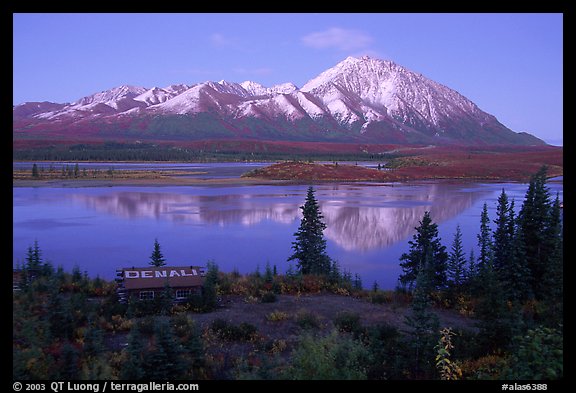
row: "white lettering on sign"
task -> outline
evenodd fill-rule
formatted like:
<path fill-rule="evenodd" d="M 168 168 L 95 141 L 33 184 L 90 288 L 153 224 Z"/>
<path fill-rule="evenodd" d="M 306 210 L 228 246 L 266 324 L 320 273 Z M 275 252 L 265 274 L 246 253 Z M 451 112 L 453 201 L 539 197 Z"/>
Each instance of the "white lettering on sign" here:
<path fill-rule="evenodd" d="M 197 276 L 199 272 L 195 269 L 191 269 L 188 273 L 185 269 L 181 269 L 177 270 L 173 269 L 171 270 L 159 270 L 155 271 L 145 270 L 141 271 L 131 270 L 125 270 L 125 278 L 129 279 L 138 278 L 151 278 L 174 277 L 184 277 Z M 200 275 L 204 275 L 203 269 L 199 269 L 200 271 Z"/>

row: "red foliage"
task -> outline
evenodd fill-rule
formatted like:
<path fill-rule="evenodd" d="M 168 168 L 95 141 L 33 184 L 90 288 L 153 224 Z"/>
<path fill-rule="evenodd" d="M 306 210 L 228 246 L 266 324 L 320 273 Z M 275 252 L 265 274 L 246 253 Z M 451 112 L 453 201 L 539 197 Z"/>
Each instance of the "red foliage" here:
<path fill-rule="evenodd" d="M 380 171 L 360 166 L 342 164 L 338 165 L 315 164 L 300 162 L 286 162 L 275 164 L 252 173 L 250 177 L 280 180 L 297 180 L 308 181 L 312 180 L 327 181 L 380 181 L 384 182 L 426 179 L 460 179 L 515 180 L 526 181 L 543 165 L 548 165 L 548 176 L 557 176 L 563 174 L 563 148 L 559 147 L 544 146 L 527 148 L 495 147 L 491 150 L 475 151 L 471 148 L 456 147 L 451 149 L 443 147 L 420 149 L 421 155 L 405 157 L 402 161 L 402 165 L 396 169 Z"/>

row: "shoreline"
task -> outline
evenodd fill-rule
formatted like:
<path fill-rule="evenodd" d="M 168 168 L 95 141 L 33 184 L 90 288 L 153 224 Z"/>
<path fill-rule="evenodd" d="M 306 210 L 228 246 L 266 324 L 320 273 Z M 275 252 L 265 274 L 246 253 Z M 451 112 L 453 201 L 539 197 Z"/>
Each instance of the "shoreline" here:
<path fill-rule="evenodd" d="M 154 178 L 132 179 L 128 178 L 116 179 L 67 179 L 27 180 L 19 179 L 13 180 L 13 188 L 66 188 L 111 187 L 162 187 L 185 186 L 242 186 L 275 185 L 322 184 L 351 183 L 359 183 L 388 186 L 413 182 L 441 181 L 445 182 L 496 183 L 528 183 L 526 179 L 504 178 L 460 177 L 456 178 L 444 177 L 421 177 L 407 178 L 400 180 L 381 181 L 352 179 L 347 180 L 341 179 L 328 180 L 314 179 L 271 179 L 251 177 L 247 178 L 211 178 L 207 179 L 197 178 Z M 564 181 L 562 180 L 550 180 L 554 181 Z"/>
<path fill-rule="evenodd" d="M 175 186 L 203 186 L 246 185 L 264 185 L 292 183 L 289 181 L 262 179 L 230 178 L 211 178 L 207 179 L 197 178 L 152 178 L 132 179 L 128 178 L 116 179 L 77 179 L 23 180 L 21 179 L 13 180 L 13 187 L 64 188 L 97 187 L 131 186 L 152 187 Z"/>

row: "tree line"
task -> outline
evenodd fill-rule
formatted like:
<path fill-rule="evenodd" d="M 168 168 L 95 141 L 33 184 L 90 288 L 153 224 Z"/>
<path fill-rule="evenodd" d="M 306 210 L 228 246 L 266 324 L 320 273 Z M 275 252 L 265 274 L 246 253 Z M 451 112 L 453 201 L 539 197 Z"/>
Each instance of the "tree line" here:
<path fill-rule="evenodd" d="M 261 150 L 245 151 L 231 147 L 222 148 L 217 146 L 202 148 L 190 148 L 143 142 L 139 143 L 124 143 L 108 141 L 101 144 L 79 144 L 67 146 L 52 145 L 30 149 L 18 149 L 13 151 L 13 160 L 26 161 L 144 161 L 211 162 L 273 161 L 282 160 L 351 161 L 385 160 L 399 156 L 393 153 L 386 154 L 366 153 L 318 153 L 293 151 L 289 152 L 279 152 L 267 151 L 265 145 Z"/>

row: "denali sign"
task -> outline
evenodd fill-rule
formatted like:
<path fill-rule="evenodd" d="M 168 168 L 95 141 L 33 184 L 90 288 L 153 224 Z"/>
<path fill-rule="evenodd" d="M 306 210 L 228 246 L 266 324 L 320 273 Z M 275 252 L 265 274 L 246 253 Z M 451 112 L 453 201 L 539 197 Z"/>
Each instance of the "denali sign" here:
<path fill-rule="evenodd" d="M 125 279 L 143 278 L 182 277 L 188 277 L 200 275 L 203 276 L 205 272 L 201 269 L 191 269 L 187 271 L 184 269 L 169 269 L 165 270 L 125 270 Z"/>

